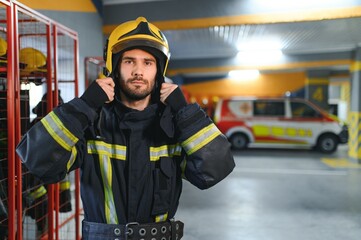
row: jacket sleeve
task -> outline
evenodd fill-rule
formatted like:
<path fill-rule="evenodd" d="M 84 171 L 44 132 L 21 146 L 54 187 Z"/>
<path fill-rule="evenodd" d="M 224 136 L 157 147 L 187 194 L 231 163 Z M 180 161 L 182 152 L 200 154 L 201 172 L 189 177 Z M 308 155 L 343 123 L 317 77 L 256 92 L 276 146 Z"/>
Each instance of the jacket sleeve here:
<path fill-rule="evenodd" d="M 220 131 L 212 121 L 200 107 L 198 104 L 190 104 L 183 108 L 177 113 L 176 120 L 177 129 L 180 131 L 179 139 L 186 154 L 186 161 L 184 171 L 184 175 L 187 180 L 200 189 L 206 189 L 218 183 L 219 182 L 232 172 L 235 166 L 234 160 L 230 148 L 230 144 L 225 136 Z"/>
<path fill-rule="evenodd" d="M 82 164 L 82 157 L 86 152 L 86 142 L 84 137 L 85 131 L 88 126 L 92 125 L 97 115 L 96 111 L 91 108 L 82 99 L 76 98 L 69 102 L 61 105 L 48 114 L 26 132 L 17 147 L 16 151 L 23 163 L 29 170 L 32 173 L 46 183 L 53 183 L 61 181 L 69 171 L 73 170 Z"/>

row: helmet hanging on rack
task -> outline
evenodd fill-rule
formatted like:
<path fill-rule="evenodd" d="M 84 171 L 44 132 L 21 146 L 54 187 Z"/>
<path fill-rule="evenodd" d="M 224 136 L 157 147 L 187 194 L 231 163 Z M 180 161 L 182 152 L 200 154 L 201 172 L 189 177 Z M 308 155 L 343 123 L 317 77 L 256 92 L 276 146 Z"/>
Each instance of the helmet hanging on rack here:
<path fill-rule="evenodd" d="M 20 75 L 23 76 L 29 76 L 40 73 L 46 73 L 47 71 L 47 61 L 46 56 L 40 51 L 34 48 L 29 47 L 20 49 L 19 55 L 20 67 Z"/>
<path fill-rule="evenodd" d="M 0 66 L 7 66 L 7 41 L 1 37 L 0 38 Z"/>

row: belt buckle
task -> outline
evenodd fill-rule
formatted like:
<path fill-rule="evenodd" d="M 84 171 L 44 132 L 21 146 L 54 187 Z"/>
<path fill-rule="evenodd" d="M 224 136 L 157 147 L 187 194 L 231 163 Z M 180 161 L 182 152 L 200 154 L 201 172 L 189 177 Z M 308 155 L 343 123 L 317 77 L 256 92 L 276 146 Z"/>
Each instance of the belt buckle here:
<path fill-rule="evenodd" d="M 132 235 L 134 231 L 132 228 L 128 228 L 131 226 L 139 225 L 139 223 L 137 222 L 129 222 L 131 223 L 127 223 L 125 226 L 125 240 L 128 240 L 128 237 Z"/>

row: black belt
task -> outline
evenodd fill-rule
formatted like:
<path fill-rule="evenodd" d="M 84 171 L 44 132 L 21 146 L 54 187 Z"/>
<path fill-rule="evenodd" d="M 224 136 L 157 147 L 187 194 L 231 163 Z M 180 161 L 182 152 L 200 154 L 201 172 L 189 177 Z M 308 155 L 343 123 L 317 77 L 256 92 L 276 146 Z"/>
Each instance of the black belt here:
<path fill-rule="evenodd" d="M 140 224 L 136 222 L 124 225 L 112 224 L 108 224 L 98 223 L 83 221 L 83 227 L 82 231 L 84 240 L 106 240 L 110 239 L 115 240 L 180 240 L 183 236 L 184 223 L 180 221 L 169 220 L 164 222 Z"/>

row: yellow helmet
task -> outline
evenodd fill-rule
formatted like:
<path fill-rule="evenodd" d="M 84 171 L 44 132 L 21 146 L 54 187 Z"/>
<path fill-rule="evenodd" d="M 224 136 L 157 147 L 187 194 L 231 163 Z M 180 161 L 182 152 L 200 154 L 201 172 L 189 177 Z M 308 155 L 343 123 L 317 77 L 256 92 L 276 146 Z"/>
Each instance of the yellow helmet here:
<path fill-rule="evenodd" d="M 0 37 L 0 57 L 2 57 L 6 55 L 7 53 L 7 44 L 6 40 Z"/>
<path fill-rule="evenodd" d="M 1 37 L 0 38 L 0 66 L 7 66 L 7 44 L 6 40 Z M 0 74 L 1 76 L 4 75 L 4 72 L 1 72 Z"/>
<path fill-rule="evenodd" d="M 47 65 L 46 67 L 47 61 L 46 56 L 40 51 L 36 49 L 29 47 L 20 50 L 19 54 L 20 68 L 20 75 L 23 76 L 31 75 L 32 74 L 42 72 L 40 73 L 45 73 L 47 70 Z"/>
<path fill-rule="evenodd" d="M 135 20 L 129 21 L 121 24 L 113 30 L 108 39 L 106 45 L 104 49 L 105 71 L 104 75 L 109 75 L 116 68 L 117 60 L 120 59 L 113 56 L 127 49 L 140 47 L 140 48 L 144 47 L 150 50 L 157 55 L 159 63 L 160 69 L 164 77 L 166 71 L 170 55 L 168 43 L 166 38 L 160 30 L 154 25 L 150 23 L 143 17 L 139 17 Z M 157 49 L 158 51 L 152 51 Z"/>

